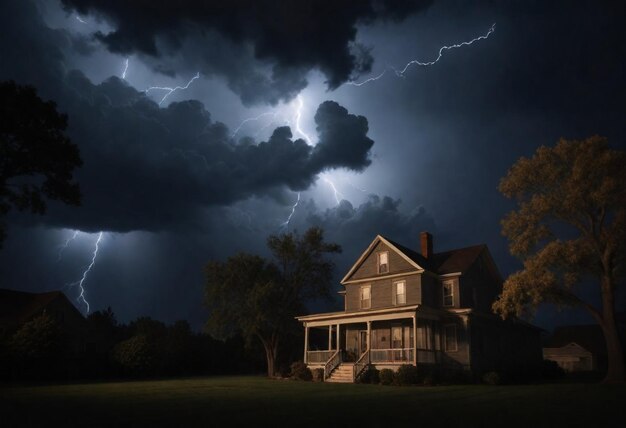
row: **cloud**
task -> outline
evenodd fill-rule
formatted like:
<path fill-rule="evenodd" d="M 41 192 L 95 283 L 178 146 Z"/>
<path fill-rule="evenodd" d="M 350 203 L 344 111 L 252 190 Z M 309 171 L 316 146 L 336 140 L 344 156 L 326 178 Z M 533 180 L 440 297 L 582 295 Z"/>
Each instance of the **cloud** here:
<path fill-rule="evenodd" d="M 314 68 L 326 75 L 328 87 L 333 90 L 359 73 L 369 71 L 373 60 L 368 50 L 356 43 L 357 26 L 370 24 L 382 20 L 400 21 L 412 14 L 427 9 L 433 1 L 427 0 L 398 1 L 394 0 L 346 1 L 323 0 L 319 1 L 278 1 L 272 0 L 200 1 L 186 0 L 174 2 L 166 0 L 151 1 L 148 7 L 142 2 L 105 2 L 93 0 L 61 0 L 67 11 L 75 11 L 82 16 L 95 15 L 108 21 L 115 29 L 107 33 L 97 32 L 93 35 L 112 52 L 128 55 L 137 54 L 154 59 L 154 69 L 170 69 L 160 63 L 182 54 L 182 62 L 198 64 L 205 75 L 218 74 L 226 79 L 230 88 L 240 95 L 244 103 L 275 102 L 289 99 L 306 85 L 306 74 Z M 266 67 L 265 73 L 258 70 L 259 64 Z"/>
<path fill-rule="evenodd" d="M 326 101 L 320 105 L 314 117 L 318 134 L 321 142 L 315 147 L 312 162 L 322 169 L 333 167 L 345 167 L 360 172 L 372 162 L 368 158 L 370 150 L 374 143 L 367 135 L 368 129 L 368 122 L 365 117 L 352 115 L 348 113 L 347 109 L 332 101 Z"/>
<path fill-rule="evenodd" d="M 12 5 L 10 12 L 21 13 L 29 33 L 22 33 L 19 26 L 7 24 L 6 36 L 0 44 L 0 48 L 11 61 L 0 66 L 0 79 L 12 78 L 21 83 L 35 83 L 42 98 L 53 98 L 61 111 L 69 115 L 68 135 L 79 146 L 84 166 L 75 173 L 83 194 L 82 206 L 77 208 L 51 203 L 44 221 L 49 225 L 92 231 L 164 230 L 194 226 L 206 221 L 202 214 L 207 207 L 226 206 L 253 196 L 263 196 L 286 188 L 296 191 L 304 190 L 313 184 L 320 172 L 334 168 L 361 170 L 369 164 L 369 152 L 373 142 L 367 136 L 367 119 L 350 114 L 336 103 L 323 103 L 318 111 L 319 143 L 315 148 L 301 139 L 294 139 L 288 126 L 277 128 L 268 140 L 257 143 L 249 138 L 235 142 L 224 124 L 214 121 L 201 102 L 193 100 L 172 103 L 166 108 L 162 108 L 119 78 L 113 77 L 95 85 L 79 71 L 65 71 L 62 51 L 55 44 L 66 39 L 66 33 L 46 28 L 28 3 L 23 7 Z M 21 55 L 24 51 L 43 53 L 33 57 Z M 343 134 L 350 137 L 344 140 L 337 138 Z"/>

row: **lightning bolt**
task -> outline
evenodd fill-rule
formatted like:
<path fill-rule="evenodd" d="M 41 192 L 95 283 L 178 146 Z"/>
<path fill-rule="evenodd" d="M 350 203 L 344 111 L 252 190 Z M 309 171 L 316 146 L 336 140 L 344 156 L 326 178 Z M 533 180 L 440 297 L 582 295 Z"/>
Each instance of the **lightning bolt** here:
<path fill-rule="evenodd" d="M 368 194 L 369 192 L 363 188 L 361 188 L 352 183 L 350 180 L 347 180 L 348 185 L 359 191 L 363 193 Z"/>
<path fill-rule="evenodd" d="M 147 93 L 152 90 L 159 90 L 166 91 L 165 95 L 162 98 L 159 102 L 159 107 L 170 95 L 178 90 L 187 90 L 191 83 L 200 77 L 200 73 L 198 71 L 195 76 L 193 76 L 185 86 L 177 86 L 173 88 L 171 87 L 165 87 L 153 86 L 148 88 L 143 92 Z"/>
<path fill-rule="evenodd" d="M 286 221 L 281 224 L 281 227 L 286 227 L 287 229 L 289 225 L 291 220 L 300 201 L 301 194 L 299 191 L 297 194 L 297 199 L 295 203 L 292 207 L 291 213 L 289 215 Z"/>
<path fill-rule="evenodd" d="M 302 116 L 302 111 L 304 104 L 303 100 L 300 94 L 297 97 L 297 105 L 295 125 L 296 131 L 301 135 L 302 135 L 309 145 L 313 143 L 310 137 L 303 131 L 300 125 L 300 120 Z"/>
<path fill-rule="evenodd" d="M 84 24 L 86 24 L 88 23 L 79 16 L 80 15 L 75 15 L 76 21 L 77 19 L 80 23 Z"/>
<path fill-rule="evenodd" d="M 339 205 L 340 201 L 339 197 L 344 198 L 344 195 L 340 192 L 337 189 L 334 183 L 328 178 L 327 174 L 320 175 L 320 177 L 332 188 L 337 205 Z"/>
<path fill-rule="evenodd" d="M 236 135 L 246 123 L 248 123 L 261 120 L 263 117 L 272 116 L 274 120 L 278 114 L 277 112 L 266 112 L 254 117 L 248 118 L 243 120 L 239 125 L 233 132 L 230 138 L 234 138 Z"/>
<path fill-rule="evenodd" d="M 61 261 L 63 252 L 69 245 L 73 240 L 75 240 L 79 232 L 77 229 L 76 231 L 74 231 L 72 236 L 71 236 L 66 240 L 64 244 L 61 245 L 58 253 L 58 257 L 57 262 Z"/>
<path fill-rule="evenodd" d="M 91 261 L 87 268 L 84 271 L 82 276 L 80 280 L 70 284 L 70 286 L 78 286 L 80 290 L 80 294 L 77 298 L 77 301 L 82 301 L 86 306 L 86 312 L 89 313 L 90 309 L 90 305 L 85 296 L 85 292 L 84 283 L 86 279 L 88 274 L 91 270 L 95 264 L 97 257 L 100 243 L 103 236 L 103 232 L 99 232 L 98 237 L 95 243 L 94 249 Z"/>
<path fill-rule="evenodd" d="M 404 75 L 409 68 L 414 65 L 426 67 L 436 64 L 442 57 L 444 52 L 446 51 L 468 46 L 476 42 L 487 39 L 495 30 L 495 22 L 486 33 L 471 40 L 447 46 L 443 46 L 439 49 L 437 57 L 431 61 L 423 62 L 416 59 L 409 61 L 400 71 L 392 67 L 387 68 L 377 76 L 369 78 L 361 82 L 349 82 L 346 84 L 359 87 L 372 82 L 378 80 L 384 76 L 388 70 L 392 69 L 397 77 L 404 77 Z"/>
<path fill-rule="evenodd" d="M 126 79 L 126 75 L 129 65 L 129 58 L 126 58 L 125 61 L 125 63 L 123 71 L 121 75 L 121 78 L 125 80 Z"/>

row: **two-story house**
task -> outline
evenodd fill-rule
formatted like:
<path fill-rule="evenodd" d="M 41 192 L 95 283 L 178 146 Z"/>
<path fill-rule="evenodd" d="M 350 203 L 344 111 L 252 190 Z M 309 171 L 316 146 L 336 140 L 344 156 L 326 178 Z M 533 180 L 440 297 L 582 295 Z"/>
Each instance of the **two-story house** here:
<path fill-rule="evenodd" d="M 467 371 L 476 374 L 515 367 L 539 365 L 542 359 L 540 329 L 520 320 L 503 320 L 492 313 L 491 306 L 501 291 L 502 279 L 485 244 L 438 253 L 433 253 L 433 238 L 428 232 L 422 232 L 420 236 L 421 254 L 390 240 L 378 235 L 342 279 L 344 303 L 344 311 L 296 317 L 305 327 L 304 361 L 311 368 L 324 368 L 326 381 L 354 381 L 370 363 L 379 368 L 396 368 L 403 364 L 438 366 L 443 370 Z M 328 340 L 323 349 L 311 349 L 309 342 L 311 328 L 328 330 Z"/>

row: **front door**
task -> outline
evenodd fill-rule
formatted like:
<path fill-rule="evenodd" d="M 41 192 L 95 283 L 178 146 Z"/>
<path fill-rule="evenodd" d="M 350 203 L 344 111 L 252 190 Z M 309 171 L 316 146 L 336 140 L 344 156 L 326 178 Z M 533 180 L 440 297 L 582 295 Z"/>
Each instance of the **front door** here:
<path fill-rule="evenodd" d="M 359 351 L 357 356 L 357 360 L 367 349 L 367 331 L 362 330 L 360 331 L 359 332 Z"/>

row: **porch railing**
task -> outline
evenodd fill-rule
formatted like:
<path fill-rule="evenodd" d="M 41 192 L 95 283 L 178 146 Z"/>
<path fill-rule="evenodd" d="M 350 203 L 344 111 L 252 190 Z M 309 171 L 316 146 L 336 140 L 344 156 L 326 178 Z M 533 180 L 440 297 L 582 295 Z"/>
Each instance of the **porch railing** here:
<path fill-rule="evenodd" d="M 413 348 L 391 348 L 387 349 L 370 349 L 370 357 L 371 363 L 402 363 L 411 364 L 413 361 Z"/>
<path fill-rule="evenodd" d="M 318 350 L 316 351 L 307 351 L 307 364 L 325 364 L 328 360 L 336 351 L 334 350 Z"/>
<path fill-rule="evenodd" d="M 332 372 L 341 362 L 341 352 L 337 349 L 332 356 L 327 361 L 324 366 L 324 380 L 326 380 L 330 376 Z"/>
<path fill-rule="evenodd" d="M 357 379 L 365 369 L 370 363 L 370 350 L 366 350 L 359 358 L 356 362 L 353 367 L 353 380 L 356 382 Z"/>
<path fill-rule="evenodd" d="M 413 359 L 414 352 L 413 348 L 391 348 L 387 349 L 370 349 L 370 359 L 371 363 L 401 363 L 412 364 L 414 360 Z M 417 362 L 421 364 L 435 364 L 437 361 L 437 355 L 435 350 L 421 349 L 417 349 Z"/>

